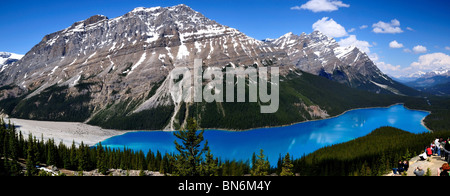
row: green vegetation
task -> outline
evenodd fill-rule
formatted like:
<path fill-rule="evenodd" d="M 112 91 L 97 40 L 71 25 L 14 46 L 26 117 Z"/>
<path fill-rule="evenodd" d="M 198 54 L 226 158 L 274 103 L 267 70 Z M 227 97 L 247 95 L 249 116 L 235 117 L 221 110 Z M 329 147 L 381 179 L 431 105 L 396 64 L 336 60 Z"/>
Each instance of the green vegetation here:
<path fill-rule="evenodd" d="M 404 102 L 406 107 L 411 109 L 431 111 L 430 115 L 426 117 L 424 121 L 426 126 L 430 129 L 436 132 L 442 131 L 446 131 L 450 130 L 450 97 L 440 97 L 435 96 L 427 98 L 417 98 L 413 99 L 413 98 L 408 99 Z"/>
<path fill-rule="evenodd" d="M 241 130 L 260 127 L 285 125 L 303 121 L 319 119 L 321 117 L 312 116 L 308 110 L 309 106 L 319 106 L 322 110 L 326 110 L 330 116 L 336 116 L 341 114 L 350 109 L 368 107 L 383 107 L 399 103 L 404 102 L 408 99 L 417 99 L 395 95 L 377 94 L 352 88 L 309 73 L 301 72 L 301 74 L 291 73 L 284 77 L 280 78 L 280 104 L 278 112 L 271 114 L 261 114 L 261 106 L 265 103 L 248 103 L 248 96 L 249 89 L 247 89 L 246 103 L 195 103 L 188 106 L 189 113 L 188 118 L 192 118 L 199 119 L 199 126 L 205 128 L 216 128 Z"/>
<path fill-rule="evenodd" d="M 280 103 L 278 112 L 271 114 L 260 114 L 261 106 L 266 103 L 248 103 L 248 97 L 249 89 L 246 85 L 247 103 L 183 103 L 176 113 L 174 125 L 178 130 L 188 118 L 197 118 L 199 127 L 224 129 L 241 130 L 262 127 L 286 125 L 309 120 L 314 120 L 322 118 L 313 115 L 313 111 L 320 113 L 319 109 L 326 112 L 330 117 L 339 115 L 350 109 L 370 107 L 384 107 L 398 103 L 404 103 L 407 108 L 425 110 L 433 112 L 425 120 L 426 125 L 434 131 L 450 130 L 450 98 L 430 96 L 429 98 L 370 93 L 364 90 L 351 88 L 346 85 L 334 82 L 322 77 L 302 72 L 291 72 L 287 75 L 280 78 Z M 164 79 L 155 84 L 145 97 L 140 100 L 132 99 L 122 100 L 112 104 L 101 110 L 94 113 L 92 106 L 89 106 L 90 96 L 89 90 L 91 85 L 99 85 L 94 83 L 81 83 L 75 86 L 78 90 L 77 96 L 70 94 L 68 88 L 54 86 L 29 99 L 25 99 L 25 95 L 19 98 L 8 98 L 0 101 L 0 108 L 12 117 L 39 120 L 70 121 L 83 122 L 90 118 L 89 124 L 111 129 L 132 130 L 161 130 L 167 126 L 175 111 L 174 105 L 162 106 L 138 113 L 132 112 L 144 101 L 155 95 L 159 87 L 163 84 Z M 431 105 L 426 101 L 430 101 Z"/>
<path fill-rule="evenodd" d="M 406 160 L 420 153 L 426 145 L 435 138 L 450 138 L 450 132 L 441 132 L 414 134 L 390 127 L 379 128 L 367 136 L 345 143 L 323 148 L 313 153 L 296 160 L 292 160 L 289 154 L 279 161 L 278 168 L 271 168 L 262 149 L 258 155 L 254 154 L 250 166 L 249 162 L 223 161 L 214 157 L 208 147 L 208 143 L 204 141 L 202 132 L 196 132 L 197 128 L 194 120 L 188 120 L 186 131 L 181 131 L 175 134 L 182 143 L 174 142 L 180 154 L 163 154 L 150 151 L 146 154 L 141 151 L 137 152 L 127 149 L 115 149 L 105 148 L 101 144 L 92 148 L 82 144 L 77 148 L 74 142 L 70 148 L 61 143 L 57 146 L 53 140 L 44 141 L 30 135 L 26 141 L 21 133 L 17 133 L 13 125 L 0 122 L 0 176 L 18 176 L 25 175 L 30 176 L 41 175 L 35 167 L 37 165 L 52 165 L 74 171 L 90 171 L 96 169 L 107 176 L 110 168 L 129 170 L 140 170 L 142 175 L 144 170 L 157 171 L 163 173 L 184 176 L 242 176 L 248 174 L 255 176 L 263 176 L 276 173 L 282 176 L 292 176 L 297 173 L 303 176 L 375 176 L 384 174 L 394 167 L 398 160 Z M 22 171 L 23 165 L 26 165 L 27 171 Z"/>
<path fill-rule="evenodd" d="M 56 86 L 52 86 L 45 90 L 39 94 L 28 99 L 24 96 L 20 98 L 11 98 L 0 101 L 0 105 L 11 117 L 18 118 L 36 120 L 66 121 L 77 122 L 82 122 L 89 117 L 92 109 L 88 105 L 89 101 L 91 100 L 90 93 L 86 93 L 74 96 L 69 93 L 67 86 L 60 87 Z M 87 85 L 80 85 L 79 91 L 84 88 L 87 88 Z"/>
<path fill-rule="evenodd" d="M 112 149 L 103 147 L 100 142 L 99 146 L 90 147 L 82 144 L 77 148 L 74 143 L 69 147 L 61 143 L 57 146 L 53 140 L 43 141 L 43 139 L 38 140 L 30 134 L 27 141 L 24 139 L 21 133 L 17 133 L 13 125 L 4 123 L 2 120 L 0 123 L 0 176 L 25 176 L 49 175 L 38 171 L 36 166 L 53 165 L 59 168 L 63 168 L 74 171 L 91 171 L 97 168 L 100 173 L 108 175 L 108 171 L 110 168 L 126 170 L 140 170 L 142 175 L 144 170 L 160 172 L 164 174 L 180 174 L 179 167 L 177 167 L 185 162 L 178 158 L 183 155 L 166 154 L 150 151 L 146 155 L 143 151 L 136 152 L 129 149 Z M 195 160 L 197 165 L 194 175 L 209 176 L 241 176 L 249 173 L 250 167 L 248 162 L 227 161 L 223 162 L 216 158 L 215 159 L 209 150 L 206 154 L 206 160 L 203 160 L 203 156 L 196 156 Z M 198 135 L 190 138 L 195 138 L 199 139 Z M 22 171 L 24 166 L 26 166 L 26 171 Z M 183 168 L 190 170 L 188 166 Z M 189 158 L 185 160 L 193 160 Z"/>
<path fill-rule="evenodd" d="M 174 106 L 162 106 L 148 110 L 143 111 L 139 113 L 132 113 L 136 106 L 137 106 L 138 102 L 134 102 L 129 99 L 127 101 L 112 105 L 103 110 L 98 112 L 88 123 L 88 124 L 100 126 L 103 128 L 111 129 L 130 130 L 159 130 L 165 127 L 168 123 L 172 115 L 174 110 Z"/>
<path fill-rule="evenodd" d="M 376 130 L 364 137 L 345 143 L 323 148 L 311 154 L 294 161 L 294 172 L 304 176 L 375 176 L 382 175 L 394 167 L 398 160 L 405 160 L 419 154 L 423 151 L 425 146 L 430 144 L 436 137 L 441 138 L 449 138 L 450 132 L 439 132 L 418 134 L 414 134 L 391 127 L 384 127 Z"/>
<path fill-rule="evenodd" d="M 294 176 L 293 169 L 294 166 L 291 161 L 290 155 L 288 152 L 287 154 L 283 160 L 282 165 L 282 170 L 280 174 L 280 176 Z"/>
<path fill-rule="evenodd" d="M 180 154 L 176 156 L 176 167 L 175 174 L 182 176 L 199 176 L 201 172 L 201 165 L 202 155 L 209 150 L 208 143 L 206 140 L 202 149 L 200 149 L 201 144 L 204 139 L 203 135 L 204 131 L 200 132 L 197 136 L 197 124 L 194 119 L 189 119 L 187 125 L 187 130 L 185 131 L 181 130 L 177 133 L 173 134 L 180 140 L 181 140 L 183 145 L 181 145 L 176 141 L 174 142 L 177 150 Z M 214 174 L 217 171 L 210 171 Z M 211 156 L 209 159 L 213 159 Z M 205 174 L 209 176 L 211 174 Z"/>
<path fill-rule="evenodd" d="M 251 171 L 251 175 L 254 176 L 267 176 L 269 173 L 270 168 L 270 164 L 264 154 L 264 152 L 261 148 L 259 155 L 257 155 L 257 157 L 254 162 L 254 164 Z"/>

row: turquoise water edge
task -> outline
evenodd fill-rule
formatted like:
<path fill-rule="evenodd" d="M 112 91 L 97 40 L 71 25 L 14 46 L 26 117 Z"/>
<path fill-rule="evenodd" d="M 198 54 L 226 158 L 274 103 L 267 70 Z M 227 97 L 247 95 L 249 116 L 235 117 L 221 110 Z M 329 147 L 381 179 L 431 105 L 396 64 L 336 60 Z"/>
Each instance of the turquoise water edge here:
<path fill-rule="evenodd" d="M 205 130 L 204 138 L 207 140 L 211 150 L 215 157 L 220 157 L 222 161 L 227 160 L 247 161 L 251 159 L 253 152 L 258 153 L 260 149 L 263 149 L 272 166 L 276 165 L 280 155 L 283 156 L 289 152 L 291 157 L 298 158 L 305 154 L 306 155 L 326 146 L 347 142 L 366 135 L 378 128 L 385 126 L 389 126 L 401 129 L 416 134 L 430 131 L 421 123 L 423 119 L 431 113 L 423 111 L 409 110 L 400 104 L 384 108 L 375 108 L 351 110 L 339 116 L 333 118 L 322 120 L 305 122 L 283 127 L 262 128 L 239 132 L 216 130 Z M 102 145 L 109 148 L 117 148 L 121 149 L 125 148 L 137 151 L 141 150 L 146 154 L 150 149 L 154 152 L 159 151 L 162 153 L 176 153 L 174 142 L 176 139 L 172 132 L 154 131 L 150 132 L 132 132 L 110 138 L 102 142 Z"/>

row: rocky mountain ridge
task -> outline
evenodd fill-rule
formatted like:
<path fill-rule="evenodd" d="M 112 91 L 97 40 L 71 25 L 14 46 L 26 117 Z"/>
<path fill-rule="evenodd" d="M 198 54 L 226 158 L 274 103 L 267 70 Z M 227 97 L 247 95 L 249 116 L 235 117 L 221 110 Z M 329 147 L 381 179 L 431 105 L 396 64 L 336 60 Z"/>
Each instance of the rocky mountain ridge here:
<path fill-rule="evenodd" d="M 112 19 L 99 15 L 75 23 L 66 29 L 47 35 L 20 60 L 3 68 L 0 73 L 0 86 L 6 87 L 1 92 L 0 100 L 19 99 L 17 105 L 8 112 L 23 118 L 61 119 L 60 116 L 70 116 L 69 112 L 86 113 L 75 120 L 95 120 L 112 118 L 110 113 L 119 113 L 126 116 L 145 111 L 152 111 L 152 115 L 156 115 L 164 107 L 165 115 L 180 115 L 181 106 L 176 107 L 170 98 L 168 76 L 171 70 L 178 66 L 193 67 L 194 59 L 201 58 L 205 67 L 246 66 L 264 67 L 271 66 L 279 66 L 283 76 L 302 71 L 327 78 L 349 86 L 372 92 L 403 95 L 408 94 L 410 90 L 397 83 L 381 72 L 364 52 L 355 47 L 340 47 L 336 41 L 317 31 L 310 34 L 295 35 L 290 33 L 274 40 L 259 41 L 233 28 L 222 25 L 209 19 L 185 5 L 169 7 L 137 8 L 122 16 Z M 41 107 L 55 107 L 62 100 L 75 109 L 68 111 L 53 108 L 51 116 L 43 117 L 35 112 Z M 56 97 L 61 100 L 52 105 L 50 101 Z M 146 108 L 139 107 L 146 102 Z"/>

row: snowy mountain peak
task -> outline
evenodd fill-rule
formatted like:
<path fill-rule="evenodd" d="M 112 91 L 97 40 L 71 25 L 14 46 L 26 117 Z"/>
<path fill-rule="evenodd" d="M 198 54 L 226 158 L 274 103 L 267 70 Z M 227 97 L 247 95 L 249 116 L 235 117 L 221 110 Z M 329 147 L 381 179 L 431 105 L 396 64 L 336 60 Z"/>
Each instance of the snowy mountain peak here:
<path fill-rule="evenodd" d="M 3 71 L 4 68 L 11 64 L 20 60 L 24 55 L 15 54 L 15 53 L 4 52 L 0 52 L 0 66 L 1 70 L 0 72 Z"/>
<path fill-rule="evenodd" d="M 450 69 L 447 69 L 442 67 L 436 70 L 426 72 L 424 71 L 418 71 L 407 76 L 406 78 L 416 78 L 414 79 L 423 78 L 429 78 L 437 76 L 450 76 Z"/>
<path fill-rule="evenodd" d="M 134 9 L 130 12 L 132 13 L 143 12 L 154 12 L 162 8 L 163 7 L 154 7 L 150 8 L 142 7 L 138 7 Z"/>
<path fill-rule="evenodd" d="M 358 48 L 355 46 L 349 46 L 347 47 L 338 47 L 334 49 L 334 52 L 337 58 L 341 59 L 346 57 L 347 56 L 356 49 Z"/>

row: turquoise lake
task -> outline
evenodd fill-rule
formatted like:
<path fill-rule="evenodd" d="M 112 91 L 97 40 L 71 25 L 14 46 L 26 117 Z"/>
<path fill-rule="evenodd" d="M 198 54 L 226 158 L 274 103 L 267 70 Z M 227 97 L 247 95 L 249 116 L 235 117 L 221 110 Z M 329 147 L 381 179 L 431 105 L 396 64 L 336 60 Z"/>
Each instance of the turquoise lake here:
<path fill-rule="evenodd" d="M 219 157 L 223 160 L 241 160 L 245 161 L 250 160 L 254 152 L 258 153 L 260 149 L 263 149 L 266 156 L 268 156 L 271 165 L 275 166 L 280 155 L 284 156 L 288 151 L 295 158 L 300 158 L 302 155 L 311 153 L 323 147 L 346 142 L 366 135 L 378 128 L 385 126 L 395 127 L 413 133 L 423 133 L 429 130 L 420 123 L 430 113 L 422 111 L 409 110 L 402 105 L 395 105 L 387 108 L 379 108 L 361 109 L 349 111 L 337 117 L 323 120 L 306 122 L 284 127 L 263 128 L 240 132 L 235 132 L 216 130 L 206 130 L 204 136 L 209 143 L 210 148 L 215 157 Z M 132 132 L 122 135 L 110 138 L 102 142 L 102 145 L 111 148 L 127 148 L 137 151 L 141 150 L 146 154 L 150 149 L 154 152 L 159 151 L 163 153 L 169 153 L 176 152 L 174 142 L 176 139 L 172 132 L 155 131 L 153 132 Z"/>

